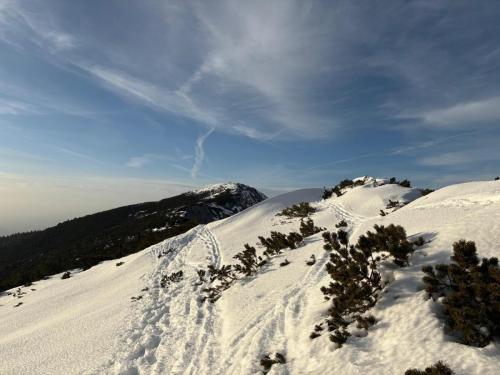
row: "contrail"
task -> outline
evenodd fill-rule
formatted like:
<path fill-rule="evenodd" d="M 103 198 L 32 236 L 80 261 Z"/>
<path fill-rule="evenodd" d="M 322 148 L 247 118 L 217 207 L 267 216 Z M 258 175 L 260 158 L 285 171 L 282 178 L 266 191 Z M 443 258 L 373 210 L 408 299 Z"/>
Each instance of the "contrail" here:
<path fill-rule="evenodd" d="M 211 128 L 208 132 L 197 138 L 195 148 L 195 157 L 193 165 L 191 171 L 191 176 L 193 179 L 197 178 L 198 173 L 200 169 L 204 159 L 204 151 L 203 146 L 205 141 L 208 137 L 215 129 L 216 128 Z"/>

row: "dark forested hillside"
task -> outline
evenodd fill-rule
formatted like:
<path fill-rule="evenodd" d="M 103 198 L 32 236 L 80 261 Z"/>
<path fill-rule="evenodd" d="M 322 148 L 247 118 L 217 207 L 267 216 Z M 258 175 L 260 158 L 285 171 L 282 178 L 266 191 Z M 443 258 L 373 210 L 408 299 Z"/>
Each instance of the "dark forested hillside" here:
<path fill-rule="evenodd" d="M 184 232 L 197 225 L 206 223 L 232 215 L 265 199 L 264 195 L 255 189 L 242 184 L 221 184 L 158 201 L 126 206 L 70 220 L 45 230 L 0 237 L 0 291 L 38 280 L 44 277 L 70 269 L 80 268 L 87 269 L 104 260 L 115 259 L 136 252 L 165 239 Z"/>

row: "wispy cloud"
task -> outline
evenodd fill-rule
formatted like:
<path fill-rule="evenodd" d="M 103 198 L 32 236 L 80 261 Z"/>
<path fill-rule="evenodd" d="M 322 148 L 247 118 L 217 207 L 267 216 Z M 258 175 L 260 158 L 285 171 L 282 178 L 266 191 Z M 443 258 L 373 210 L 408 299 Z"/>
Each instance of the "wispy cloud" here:
<path fill-rule="evenodd" d="M 473 149 L 469 150 L 440 153 L 419 159 L 418 163 L 422 165 L 435 167 L 442 166 L 444 167 L 449 166 L 461 166 L 480 162 L 496 160 L 500 160 L 500 151 L 495 152 L 491 150 L 486 151 L 481 149 Z"/>
<path fill-rule="evenodd" d="M 500 96 L 495 97 L 462 103 L 445 108 L 430 111 L 422 114 L 423 120 L 428 124 L 440 127 L 454 127 L 494 121 L 500 121 Z"/>
<path fill-rule="evenodd" d="M 89 161 L 97 163 L 102 163 L 102 161 L 98 160 L 98 159 L 86 154 L 79 152 L 63 147 L 56 146 L 47 144 L 47 146 L 61 153 L 75 157 Z"/>
<path fill-rule="evenodd" d="M 24 7 L 26 5 L 16 1 L 8 0 L 2 0 L 0 3 L 0 39 L 12 44 L 17 45 L 15 38 L 10 34 L 14 32 L 19 36 L 23 34 L 29 39 L 29 41 L 44 49 L 52 49 L 54 52 L 68 50 L 75 47 L 76 43 L 72 35 L 65 32 L 56 25 L 61 21 L 50 17 L 50 13 L 45 9 L 29 10 Z M 34 39 L 33 34 L 36 36 Z"/>
<path fill-rule="evenodd" d="M 32 105 L 25 102 L 0 97 L 0 115 L 17 115 L 31 113 L 36 113 L 38 112 Z"/>
<path fill-rule="evenodd" d="M 200 2 L 186 3 L 180 2 L 173 6 L 157 6 L 149 5 L 153 22 L 166 31 L 161 34 L 182 37 L 182 44 L 192 45 L 190 55 L 176 56 L 181 40 L 158 37 L 154 49 L 156 58 L 148 61 L 151 70 L 175 69 L 176 73 L 159 80 L 144 73 L 143 61 L 130 57 L 139 48 L 143 49 L 139 55 L 149 56 L 154 52 L 136 44 L 125 49 L 93 34 L 94 29 L 83 30 L 76 36 L 65 29 L 60 6 L 40 10 L 9 1 L 1 21 L 4 40 L 16 43 L 34 43 L 39 46 L 47 45 L 52 59 L 65 66 L 72 66 L 90 73 L 107 87 L 118 94 L 159 110 L 166 111 L 195 120 L 207 126 L 257 139 L 266 140 L 277 137 L 317 138 L 331 132 L 335 125 L 328 102 L 313 93 L 321 71 L 329 64 L 331 41 L 325 32 L 331 23 L 334 14 L 333 9 L 322 11 L 319 24 L 316 11 L 298 1 L 272 3 L 256 2 L 251 4 L 220 1 L 208 7 Z M 80 58 L 89 49 L 102 52 L 104 59 Z M 186 24 L 197 25 L 191 29 L 193 35 L 182 32 Z M 184 16 L 180 22 L 173 13 Z M 168 60 L 163 60 L 157 56 L 165 56 Z M 245 124 L 241 124 L 241 118 L 245 118 Z"/>
<path fill-rule="evenodd" d="M 127 161 L 126 166 L 132 168 L 141 168 L 145 166 L 147 164 L 151 162 L 151 158 L 147 155 L 142 155 L 144 156 L 132 157 Z"/>
<path fill-rule="evenodd" d="M 216 129 L 212 128 L 204 134 L 198 137 L 196 141 L 195 148 L 195 157 L 193 165 L 191 171 L 191 178 L 196 179 L 203 162 L 205 156 L 204 149 L 204 143 L 208 137 L 208 136 Z"/>
<path fill-rule="evenodd" d="M 209 111 L 200 108 L 187 96 L 181 93 L 175 93 L 158 86 L 117 71 L 95 66 L 88 66 L 79 62 L 73 62 L 83 69 L 89 72 L 101 80 L 112 89 L 123 95 L 130 96 L 156 108 L 162 109 L 176 114 L 188 117 L 206 124 L 214 125 L 217 123 L 215 115 Z"/>
<path fill-rule="evenodd" d="M 142 168 L 147 165 L 159 161 L 165 161 L 170 162 L 167 164 L 175 168 L 179 169 L 178 165 L 171 162 L 187 161 L 193 158 L 193 155 L 183 154 L 179 149 L 174 149 L 175 153 L 174 155 L 156 154 L 152 153 L 148 153 L 138 156 L 134 156 L 129 158 L 125 165 L 131 168 Z M 183 170 L 191 171 L 184 167 Z"/>

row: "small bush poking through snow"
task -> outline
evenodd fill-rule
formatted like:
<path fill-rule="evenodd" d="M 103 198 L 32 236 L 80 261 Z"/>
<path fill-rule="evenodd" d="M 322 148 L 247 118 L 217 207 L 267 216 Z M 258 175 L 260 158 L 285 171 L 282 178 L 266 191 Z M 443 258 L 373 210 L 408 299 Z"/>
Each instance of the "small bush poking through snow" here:
<path fill-rule="evenodd" d="M 282 364 L 286 363 L 286 359 L 284 355 L 280 353 L 275 353 L 274 357 L 272 359 L 271 356 L 267 354 L 261 357 L 260 363 L 263 368 L 264 375 L 265 374 L 267 374 L 270 370 L 273 365 L 278 364 Z"/>
<path fill-rule="evenodd" d="M 362 251 L 383 252 L 388 252 L 394 259 L 394 263 L 400 266 L 405 266 L 409 264 L 409 256 L 414 250 L 413 245 L 407 240 L 406 233 L 403 227 L 391 224 L 386 227 L 377 225 L 374 226 L 375 232 L 368 231 L 365 235 L 360 236 L 356 247 Z"/>
<path fill-rule="evenodd" d="M 180 282 L 183 278 L 183 271 L 181 270 L 179 271 L 174 273 L 170 275 L 167 274 L 162 277 L 160 281 L 160 285 L 163 289 L 164 288 L 168 286 L 172 283 L 176 283 Z"/>
<path fill-rule="evenodd" d="M 473 346 L 484 347 L 490 342 L 492 338 L 500 336 L 500 271 L 497 258 L 483 258 L 481 262 L 477 256 L 475 243 L 471 241 L 460 240 L 453 245 L 452 264 L 439 264 L 434 267 L 426 266 L 422 269 L 425 274 L 423 281 L 426 287 L 426 291 L 434 298 L 444 296 L 442 301 L 448 327 L 453 331 L 459 334 L 462 343 Z"/>
<path fill-rule="evenodd" d="M 403 187 L 409 188 L 411 187 L 411 183 L 409 180 L 405 179 L 401 181 L 398 181 L 395 177 L 391 177 L 389 180 L 388 184 L 397 184 Z"/>
<path fill-rule="evenodd" d="M 405 180 L 399 182 L 398 184 L 403 187 L 410 188 L 411 188 L 411 182 L 409 180 L 405 179 Z"/>
<path fill-rule="evenodd" d="M 347 227 L 348 225 L 346 221 L 345 220 L 341 220 L 340 222 L 335 225 L 336 228 Z"/>
<path fill-rule="evenodd" d="M 276 231 L 271 231 L 270 237 L 266 238 L 260 235 L 258 238 L 262 246 L 266 248 L 263 255 L 270 256 L 281 254 L 281 250 L 288 248 L 295 249 L 302 242 L 303 238 L 300 234 L 296 232 L 292 232 L 287 235 Z"/>
<path fill-rule="evenodd" d="M 299 232 L 305 238 L 311 236 L 324 230 L 326 229 L 319 227 L 315 227 L 313 220 L 310 218 L 306 220 L 307 221 L 301 220 Z"/>
<path fill-rule="evenodd" d="M 315 264 L 316 262 L 316 258 L 314 254 L 312 254 L 310 258 L 310 260 L 306 261 L 306 265 L 311 266 Z"/>
<path fill-rule="evenodd" d="M 232 269 L 232 265 L 223 265 L 219 268 L 217 268 L 213 265 L 208 265 L 208 272 L 210 275 L 210 283 L 215 283 L 213 282 L 218 281 L 218 285 L 210 287 L 204 288 L 203 291 L 206 295 L 205 299 L 212 303 L 216 302 L 221 296 L 223 291 L 228 289 L 237 279 L 237 278 Z"/>
<path fill-rule="evenodd" d="M 357 321 L 357 327 L 367 329 L 375 323 L 375 317 L 363 315 L 376 304 L 379 295 L 384 286 L 378 267 L 381 258 L 377 253 L 387 252 L 394 258 L 394 262 L 401 266 L 408 264 L 408 256 L 413 250 L 413 245 L 408 242 L 404 228 L 392 224 L 386 227 L 374 225 L 375 232 L 368 231 L 365 235 L 360 236 L 356 245 L 349 245 L 348 233 L 341 229 L 334 233 L 327 232 L 323 233 L 324 249 L 332 252 L 326 269 L 332 280 L 327 287 L 323 286 L 321 290 L 327 299 L 332 301 L 326 323 L 330 332 L 330 339 L 340 348 L 350 335 L 347 328 L 352 322 Z M 316 328 L 310 337 L 315 339 L 320 333 Z"/>
<path fill-rule="evenodd" d="M 239 261 L 239 264 L 231 265 L 222 265 L 219 269 L 212 265 L 208 265 L 208 272 L 202 270 L 198 270 L 199 281 L 195 284 L 200 285 L 205 284 L 205 274 L 210 274 L 210 283 L 217 281 L 217 285 L 202 289 L 207 299 L 213 303 L 221 296 L 223 291 L 227 290 L 238 278 L 237 273 L 247 277 L 257 274 L 260 268 L 268 262 L 258 255 L 256 249 L 248 244 L 244 244 L 245 249 L 241 252 L 236 254 L 233 258 Z M 283 249 L 289 248 L 294 249 L 298 247 L 303 240 L 303 236 L 296 232 L 291 232 L 287 235 L 282 233 L 273 231 L 268 239 L 259 235 L 259 242 L 267 248 L 263 253 L 265 256 L 270 257 L 280 254 Z M 301 220 L 301 229 L 310 233 L 316 233 L 323 229 L 315 227 L 312 219 L 308 219 L 305 223 Z M 287 259 L 279 265 L 282 267 L 291 264 Z"/>
<path fill-rule="evenodd" d="M 343 180 L 332 188 L 330 189 L 326 189 L 325 187 L 322 197 L 323 199 L 327 199 L 333 196 L 334 192 L 337 197 L 341 197 L 344 193 L 343 189 L 344 190 L 347 188 L 352 188 L 357 186 L 361 186 L 365 184 L 365 179 L 359 179 L 355 181 L 348 179 L 344 179 L 346 180 Z"/>
<path fill-rule="evenodd" d="M 209 265 L 208 267 L 208 271 L 210 275 L 210 282 L 214 282 L 215 280 L 219 281 L 223 284 L 227 284 L 237 279 L 233 271 L 232 270 L 232 266 L 230 265 L 223 265 L 219 268 L 217 268 L 213 265 Z"/>
<path fill-rule="evenodd" d="M 399 208 L 401 204 L 399 201 L 393 201 L 389 199 L 389 200 L 386 206 L 386 209 L 397 208 Z"/>
<path fill-rule="evenodd" d="M 367 315 L 369 316 L 362 317 L 358 317 L 356 320 L 357 323 L 356 326 L 359 329 L 363 329 L 367 330 L 370 327 L 376 324 L 376 318 L 372 315 Z"/>
<path fill-rule="evenodd" d="M 257 256 L 255 248 L 246 244 L 244 245 L 245 249 L 241 252 L 236 254 L 233 258 L 239 260 L 241 264 L 237 264 L 233 266 L 235 271 L 244 275 L 245 276 L 250 276 L 256 274 L 260 268 L 267 262 L 261 258 L 263 257 Z"/>
<path fill-rule="evenodd" d="M 71 277 L 71 274 L 68 270 L 66 273 L 65 271 L 61 277 L 61 279 L 67 279 Z"/>
<path fill-rule="evenodd" d="M 425 189 L 420 189 L 420 191 L 422 195 L 423 196 L 427 195 L 435 191 L 434 189 L 424 188 Z"/>
<path fill-rule="evenodd" d="M 328 329 L 331 333 L 330 338 L 340 348 L 350 335 L 346 327 L 356 320 L 361 325 L 369 326 L 368 318 L 363 317 L 364 313 L 375 305 L 379 294 L 383 287 L 381 276 L 377 269 L 378 258 L 374 256 L 374 248 L 363 246 L 359 248 L 348 244 L 347 235 L 345 231 L 340 230 L 336 233 L 324 232 L 323 237 L 325 242 L 324 249 L 335 251 L 330 254 L 330 260 L 325 267 L 332 280 L 327 287 L 322 287 L 321 290 L 327 299 L 331 299 L 332 304 L 329 310 L 329 316 L 326 321 Z"/>
<path fill-rule="evenodd" d="M 282 210 L 281 212 L 276 215 L 279 216 L 285 216 L 289 218 L 299 217 L 300 218 L 304 218 L 317 211 L 314 207 L 313 207 L 307 202 L 300 202 L 302 203 L 295 204 Z"/>
<path fill-rule="evenodd" d="M 422 371 L 423 370 L 412 369 L 406 370 L 405 375 L 453 375 L 454 373 L 446 364 L 441 361 L 438 361 L 438 362 Z"/>
<path fill-rule="evenodd" d="M 286 259 L 281 263 L 280 264 L 279 263 L 280 267 L 282 267 L 286 266 L 290 264 L 290 260 L 289 262 L 288 259 Z"/>
<path fill-rule="evenodd" d="M 122 262 L 117 262 L 116 265 L 118 267 L 124 264 L 126 262 L 120 261 Z"/>

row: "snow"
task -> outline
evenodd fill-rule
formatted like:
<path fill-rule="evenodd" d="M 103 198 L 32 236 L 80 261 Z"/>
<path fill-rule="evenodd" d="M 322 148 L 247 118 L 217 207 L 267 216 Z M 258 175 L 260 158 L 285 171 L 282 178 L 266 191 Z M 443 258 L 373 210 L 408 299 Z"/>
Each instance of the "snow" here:
<path fill-rule="evenodd" d="M 0 297 L 0 374 L 78 374 L 85 370 L 90 373 L 102 363 L 102 354 L 116 351 L 115 339 L 122 329 L 133 307 L 130 298 L 138 294 L 141 288 L 141 280 L 152 267 L 154 261 L 148 250 L 119 259 L 125 263 L 119 267 L 115 265 L 119 260 L 106 262 L 84 272 L 74 273 L 69 279 L 61 280 L 61 274 L 55 275 L 48 280 L 37 282 L 30 286 L 21 288 L 27 292 L 22 299 L 5 296 Z M 13 308 L 19 302 L 24 302 L 21 306 Z"/>
<path fill-rule="evenodd" d="M 219 183 L 208 185 L 198 189 L 192 191 L 192 193 L 198 193 L 215 192 L 219 192 L 227 190 L 231 191 L 235 191 L 239 188 L 237 183 L 228 182 L 226 183 Z"/>
<path fill-rule="evenodd" d="M 449 186 L 423 197 L 417 189 L 405 188 L 395 184 L 379 185 L 384 180 L 368 178 L 367 184 L 347 190 L 344 196 L 321 200 L 322 189 L 303 189 L 268 199 L 229 218 L 194 228 L 190 231 L 123 259 L 107 262 L 62 281 L 60 275 L 26 288 L 27 294 L 21 299 L 5 296 L 0 297 L 0 361 L 2 374 L 257 374 L 262 373 L 259 361 L 263 355 L 279 352 L 285 355 L 287 363 L 273 366 L 269 374 L 403 374 L 407 368 L 424 368 L 442 359 L 458 374 L 496 374 L 500 357 L 499 343 L 492 343 L 484 348 L 473 348 L 455 342 L 444 331 L 437 304 L 425 297 L 421 283 L 423 265 L 449 261 L 453 242 L 462 238 L 475 241 L 481 257 L 499 256 L 500 224 L 500 182 L 478 182 Z M 323 298 L 319 288 L 329 282 L 324 268 L 329 254 L 322 249 L 321 233 L 307 238 L 304 245 L 273 258 L 256 276 L 239 280 L 214 304 L 200 301 L 201 289 L 196 271 L 209 265 L 234 264 L 233 256 L 242 250 L 245 243 L 255 246 L 259 235 L 268 235 L 272 229 L 286 233 L 299 228 L 300 220 L 275 216 L 282 208 L 307 200 L 317 211 L 312 216 L 315 224 L 332 230 L 341 219 L 349 224 L 352 242 L 376 224 L 401 224 L 412 239 L 423 235 L 429 242 L 414 254 L 409 267 L 401 268 L 385 263 L 383 273 L 392 281 L 372 312 L 378 320 L 365 337 L 351 336 L 342 349 L 336 349 L 325 334 L 314 340 L 308 339 L 313 327 L 323 320 L 329 305 Z M 183 270 L 184 279 L 165 288 L 159 288 L 161 276 Z M 391 199 L 409 204 L 383 217 L 379 214 Z M 317 260 L 313 267 L 304 264 L 314 254 Z M 291 262 L 286 268 L 278 265 L 286 258 Z M 18 301 L 25 302 L 20 307 L 13 307 Z M 125 261 L 121 267 L 114 264 L 119 261 Z M 142 296 L 133 303 L 132 296 Z"/>

